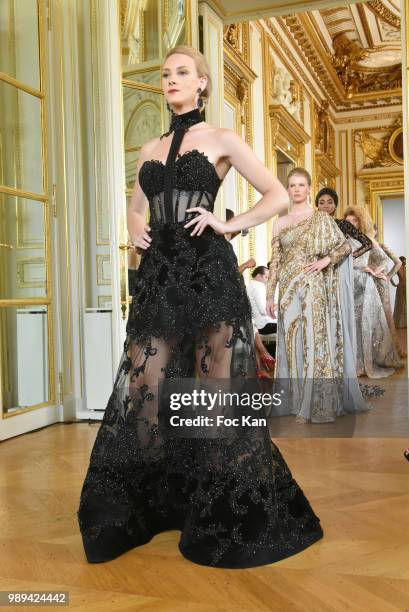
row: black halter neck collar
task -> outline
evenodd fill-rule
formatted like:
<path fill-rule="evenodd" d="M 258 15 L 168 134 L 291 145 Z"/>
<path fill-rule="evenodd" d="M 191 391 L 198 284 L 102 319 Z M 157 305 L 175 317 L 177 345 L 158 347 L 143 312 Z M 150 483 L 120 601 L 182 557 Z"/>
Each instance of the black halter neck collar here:
<path fill-rule="evenodd" d="M 178 115 L 172 112 L 172 116 L 169 131 L 162 136 L 167 136 L 173 132 L 180 130 L 186 131 L 192 126 L 203 121 L 204 120 L 202 114 L 198 108 L 191 109 L 192 110 L 182 114 Z"/>
<path fill-rule="evenodd" d="M 203 120 L 202 116 L 198 108 L 179 115 L 173 113 L 169 131 L 161 137 L 168 136 L 173 132 L 173 135 L 164 170 L 164 205 L 166 222 L 171 223 L 174 221 L 173 201 L 173 186 L 175 163 L 176 158 L 181 146 L 182 141 L 188 129 Z"/>

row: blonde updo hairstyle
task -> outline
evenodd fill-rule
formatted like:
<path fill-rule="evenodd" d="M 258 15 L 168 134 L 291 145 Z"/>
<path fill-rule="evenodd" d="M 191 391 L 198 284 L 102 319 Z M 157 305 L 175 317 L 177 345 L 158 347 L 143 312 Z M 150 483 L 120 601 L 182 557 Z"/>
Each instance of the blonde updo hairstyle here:
<path fill-rule="evenodd" d="M 300 167 L 294 167 L 289 173 L 287 177 L 287 188 L 289 184 L 289 179 L 293 176 L 301 176 L 306 179 L 308 185 L 311 186 L 312 180 L 311 181 L 311 176 L 308 171 L 304 168 Z"/>
<path fill-rule="evenodd" d="M 344 220 L 348 216 L 354 216 L 357 218 L 359 227 L 358 228 L 360 231 L 368 236 L 373 237 L 374 233 L 374 225 L 371 217 L 368 211 L 364 208 L 360 206 L 353 205 L 348 207 L 344 212 Z"/>
<path fill-rule="evenodd" d="M 198 50 L 193 47 L 185 45 L 178 45 L 178 46 L 171 48 L 166 54 L 164 61 L 166 61 L 171 55 L 176 54 L 183 54 L 188 56 L 194 60 L 197 72 L 199 77 L 207 77 L 207 84 L 201 95 L 203 98 L 208 99 L 211 93 L 212 87 L 212 82 L 210 74 L 210 69 L 208 64 L 203 54 Z"/>

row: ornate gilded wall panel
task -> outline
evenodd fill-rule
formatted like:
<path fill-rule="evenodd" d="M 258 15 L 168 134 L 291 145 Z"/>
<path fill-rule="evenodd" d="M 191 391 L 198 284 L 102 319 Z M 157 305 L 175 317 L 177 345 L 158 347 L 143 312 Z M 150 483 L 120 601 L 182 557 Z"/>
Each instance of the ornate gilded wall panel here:
<path fill-rule="evenodd" d="M 251 147 L 253 140 L 252 111 L 252 103 L 251 86 L 256 76 L 248 64 L 249 58 L 249 35 L 248 24 L 240 24 L 240 28 L 225 28 L 224 41 L 224 77 L 225 97 L 237 110 L 237 114 L 240 119 L 240 125 L 236 125 L 236 130 Z M 255 202 L 255 195 L 253 187 L 243 181 L 240 176 L 238 187 L 240 203 L 240 212 L 253 206 Z M 255 254 L 255 246 L 254 227 L 249 232 L 249 253 L 252 258 Z"/>

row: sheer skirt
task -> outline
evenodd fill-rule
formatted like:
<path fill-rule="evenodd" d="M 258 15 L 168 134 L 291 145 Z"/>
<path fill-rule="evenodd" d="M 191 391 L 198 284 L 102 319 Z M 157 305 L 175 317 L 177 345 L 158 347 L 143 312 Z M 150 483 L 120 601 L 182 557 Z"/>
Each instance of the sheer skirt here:
<path fill-rule="evenodd" d="M 231 246 L 225 239 L 208 231 L 197 253 L 189 252 L 189 240 L 181 229 L 175 229 L 174 241 L 184 240 L 185 267 L 178 265 L 179 278 L 176 289 L 172 258 L 156 235 L 138 273 L 138 293 L 132 304 L 124 347 L 115 382 L 93 449 L 81 496 L 78 517 L 88 562 L 100 562 L 109 560 L 136 546 L 146 543 L 157 533 L 170 529 L 181 530 L 179 548 L 185 557 L 199 564 L 233 568 L 249 567 L 273 562 L 298 552 L 322 537 L 320 524 L 276 446 L 270 440 L 268 427 L 261 425 L 250 435 L 227 438 L 171 438 L 162 430 L 158 384 L 159 380 L 180 378 L 213 379 L 239 379 L 255 377 L 254 345 L 249 305 Z M 160 277 L 162 256 L 166 258 L 167 274 L 165 283 Z M 195 272 L 199 266 L 203 274 L 197 291 Z M 210 254 L 213 265 L 205 264 Z"/>

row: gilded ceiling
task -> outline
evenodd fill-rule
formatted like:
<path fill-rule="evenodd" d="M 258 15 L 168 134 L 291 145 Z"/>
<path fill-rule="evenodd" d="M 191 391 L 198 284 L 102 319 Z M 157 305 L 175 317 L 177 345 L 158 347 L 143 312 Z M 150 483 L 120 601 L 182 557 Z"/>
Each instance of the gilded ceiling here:
<path fill-rule="evenodd" d="M 399 102 L 401 97 L 402 74 L 401 57 L 400 10 L 396 0 L 369 0 L 369 2 L 285 16 L 278 19 L 283 28 L 287 30 L 312 71 L 325 89 L 332 104 L 338 110 L 357 107 Z"/>

